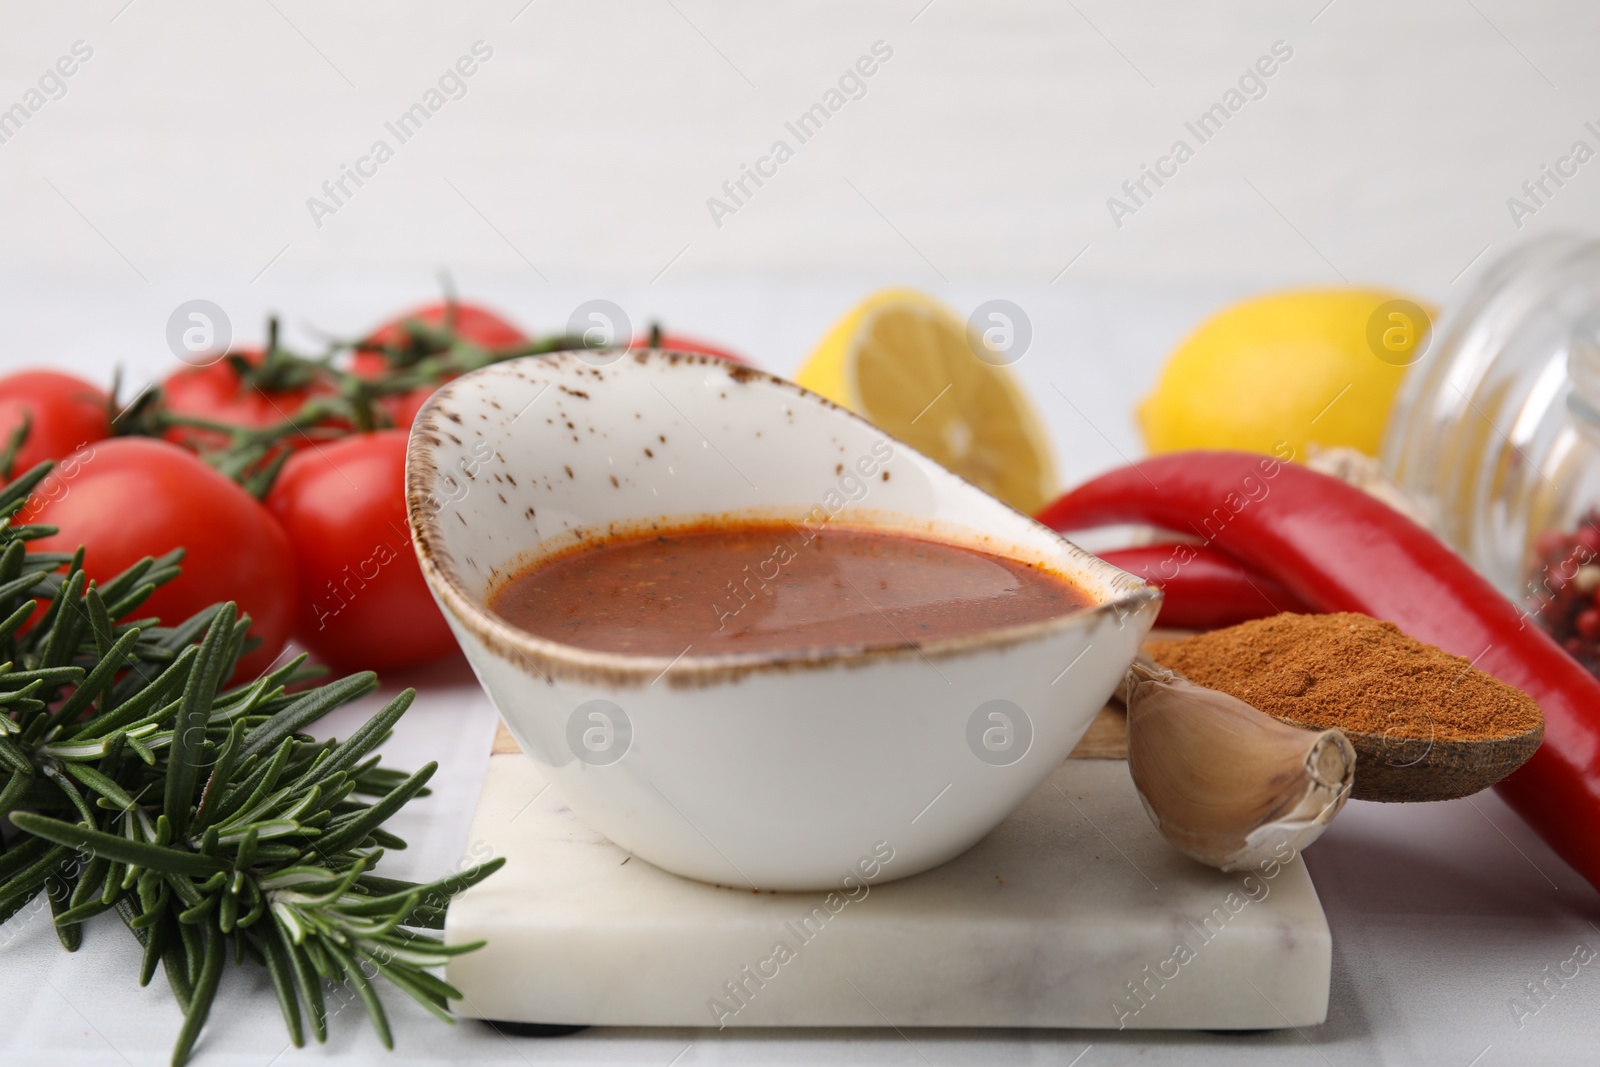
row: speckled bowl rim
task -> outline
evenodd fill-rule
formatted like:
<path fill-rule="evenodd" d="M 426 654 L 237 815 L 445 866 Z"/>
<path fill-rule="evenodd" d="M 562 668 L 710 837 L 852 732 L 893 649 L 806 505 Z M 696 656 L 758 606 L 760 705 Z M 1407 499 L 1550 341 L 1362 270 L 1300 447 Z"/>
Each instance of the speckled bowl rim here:
<path fill-rule="evenodd" d="M 453 398 L 457 387 L 475 378 L 505 374 L 528 360 L 546 367 L 581 362 L 575 352 L 520 357 L 484 367 L 440 386 L 419 411 L 408 439 L 405 478 L 407 517 L 423 574 L 443 606 L 463 628 L 495 654 L 520 667 L 531 668 L 547 682 L 560 680 L 625 687 L 644 687 L 662 679 L 675 688 L 702 688 L 751 675 L 864 666 L 900 659 L 948 660 L 1025 644 L 1059 632 L 1097 626 L 1101 617 L 1127 618 L 1160 604 L 1161 589 L 1102 560 L 1041 524 L 1065 554 L 1116 593 L 1100 603 L 1055 618 L 930 642 L 720 655 L 667 657 L 596 651 L 538 637 L 505 621 L 468 593 L 447 550 L 438 524 L 445 511 L 427 507 L 438 472 L 433 456 L 447 436 L 458 448 L 462 442 L 436 420 L 442 405 Z M 834 411 L 840 416 L 866 425 L 929 464 L 931 477 L 946 477 L 981 490 L 853 412 L 786 379 L 758 369 L 701 354 L 658 349 L 636 349 L 626 354 L 637 362 L 687 363 L 728 370 L 740 381 L 755 379 L 793 394 L 802 402 Z M 1009 508 L 1029 523 L 1036 520 Z"/>

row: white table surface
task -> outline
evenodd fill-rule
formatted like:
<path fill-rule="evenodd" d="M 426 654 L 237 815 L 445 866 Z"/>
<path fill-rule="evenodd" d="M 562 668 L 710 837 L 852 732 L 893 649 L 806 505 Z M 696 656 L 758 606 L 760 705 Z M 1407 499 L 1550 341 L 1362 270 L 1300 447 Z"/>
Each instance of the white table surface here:
<path fill-rule="evenodd" d="M 996 1062 L 1106 1064 L 1475 1064 L 1592 1062 L 1600 988 L 1591 963 L 1519 1027 L 1510 1002 L 1585 945 L 1600 951 L 1600 897 L 1491 793 L 1450 803 L 1390 806 L 1353 802 L 1306 856 L 1335 937 L 1329 1021 L 1323 1026 L 1255 1035 L 1089 1031 L 778 1031 L 769 1033 L 598 1029 L 559 1039 L 506 1038 L 474 1022 L 449 1029 L 391 995 L 398 1050 L 386 1055 L 355 1010 L 335 1020 L 327 1047 L 289 1050 L 265 977 L 230 970 L 201 1048 L 203 1065 L 254 1067 L 336 1058 L 349 1064 L 736 1063 L 984 1064 Z M 1018 365 L 1049 421 L 1065 477 L 1077 480 L 1139 450 L 1129 411 L 1167 348 L 1222 291 L 1011 286 L 1035 321 L 1037 348 Z M 0 999 L 8 1022 L 0 1031 L 0 1063 L 164 1064 L 180 1018 L 159 975 L 146 991 L 135 988 L 136 948 L 113 916 L 92 925 L 77 955 L 62 953 L 46 920 L 25 913 L 0 928 Z M 463 664 L 453 661 L 386 684 L 423 687 L 385 754 L 398 767 L 440 760 L 432 797 L 414 803 L 396 822 L 413 847 L 391 856 L 396 874 L 434 878 L 453 868 L 468 846 L 469 824 L 496 717 Z M 649 310 L 681 326 L 735 343 L 774 370 L 789 371 L 828 321 L 867 281 L 728 278 L 650 292 Z M 384 308 L 421 295 L 417 288 L 352 285 L 353 301 L 374 308 L 352 312 L 315 284 L 280 293 L 284 308 L 314 307 L 328 327 L 357 329 Z M 566 292 L 530 305 L 513 280 L 490 275 L 473 291 L 501 301 L 531 327 L 556 321 Z M 95 319 L 107 348 L 76 351 L 75 364 L 102 374 L 127 307 L 112 306 Z M 53 282 L 14 292 L 36 322 L 71 304 L 70 293 Z M 944 291 L 953 304 L 974 303 L 992 290 L 975 286 Z M 347 733 L 359 712 L 347 708 L 328 721 L 330 732 Z M 1053 381 L 1075 397 L 1076 411 L 1049 386 Z"/>
<path fill-rule="evenodd" d="M 1519 236 L 1600 220 L 1593 163 L 1518 230 L 1505 201 L 1587 132 L 1597 82 L 1594 3 L 1402 0 L 1008 3 L 836 0 L 753 6 L 732 0 L 315 4 L 305 0 L 200 7 L 149 0 L 79 0 L 0 11 L 0 110 L 78 39 L 96 56 L 1 148 L 0 371 L 43 361 L 144 380 L 170 364 L 164 325 L 178 303 L 201 296 L 224 306 L 240 340 L 259 340 L 265 311 L 283 311 L 292 338 L 363 331 L 399 307 L 433 297 L 439 270 L 537 330 L 559 329 L 578 303 L 597 296 L 737 346 L 771 369 L 788 372 L 844 306 L 878 283 L 921 285 L 964 311 L 996 295 L 1019 302 L 1035 323 L 1034 349 L 1017 365 L 1053 431 L 1065 479 L 1081 478 L 1138 452 L 1129 411 L 1172 342 L 1219 300 L 1264 287 L 1379 280 L 1446 303 Z M 1329 1023 L 1311 1030 L 1244 1036 L 1091 1032 L 590 1032 L 556 1041 L 507 1040 L 472 1023 L 450 1031 L 390 996 L 400 1050 L 386 1056 L 360 1019 L 338 1018 L 327 1048 L 289 1051 L 265 984 L 230 972 L 198 1062 L 256 1067 L 333 1058 L 352 1064 L 533 1063 L 904 1063 L 1488 1064 L 1593 1062 L 1597 984 L 1586 968 L 1519 1029 L 1508 1002 L 1584 944 L 1600 948 L 1600 899 L 1493 797 L 1393 809 L 1354 802 L 1308 856 L 1336 939 Z M 134 989 L 132 944 L 113 919 L 92 929 L 75 958 L 60 951 L 44 920 L 20 916 L 0 929 L 0 1064 L 164 1064 L 179 1019 L 165 988 Z M 394 864 L 423 877 L 452 869 L 463 848 L 494 717 L 460 665 L 417 678 L 427 689 L 388 747 L 397 766 L 440 759 L 434 794 L 400 819 L 414 846 Z M 896 48 L 893 63 L 733 219 L 715 227 L 703 203 L 878 38 Z M 316 228 L 304 204 L 476 39 L 491 42 L 496 58 L 348 206 Z M 1105 203 L 1280 38 L 1296 57 L 1147 207 L 1117 229 Z"/>

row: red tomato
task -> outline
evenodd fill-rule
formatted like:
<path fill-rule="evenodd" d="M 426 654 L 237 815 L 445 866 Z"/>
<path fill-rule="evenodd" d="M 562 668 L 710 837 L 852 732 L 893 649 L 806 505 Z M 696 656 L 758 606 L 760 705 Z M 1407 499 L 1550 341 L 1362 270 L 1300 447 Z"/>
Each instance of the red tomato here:
<path fill-rule="evenodd" d="M 322 659 L 339 669 L 390 669 L 420 663 L 450 654 L 457 646 L 427 586 L 411 544 L 404 498 L 405 430 L 387 430 L 351 436 L 295 455 L 284 465 L 265 503 L 286 529 L 293 544 L 300 586 L 297 639 Z"/>
<path fill-rule="evenodd" d="M 105 582 L 145 556 L 159 556 L 179 546 L 186 550 L 180 577 L 160 587 L 133 615 L 154 616 L 173 626 L 217 601 L 233 600 L 252 620 L 251 634 L 262 643 L 242 658 L 233 677 L 247 681 L 265 670 L 280 653 L 290 633 L 296 610 L 294 560 L 288 536 L 262 505 L 238 485 L 184 449 L 155 439 L 124 437 L 93 444 L 71 455 L 37 488 L 22 512 L 23 520 L 59 527 L 58 533 L 31 543 L 36 550 L 70 552 L 85 545 L 85 569 L 91 578 Z"/>
<path fill-rule="evenodd" d="M 330 392 L 333 386 L 321 382 L 301 388 L 266 391 L 242 379 L 228 360 L 221 360 L 205 367 L 187 367 L 171 373 L 162 383 L 165 409 L 172 413 L 246 427 L 262 427 L 282 422 L 296 414 L 304 403 L 313 396 Z M 214 448 L 227 444 L 227 437 L 217 432 L 197 427 L 173 427 L 163 434 L 165 439 L 192 449 Z M 237 353 L 253 364 L 259 364 L 263 355 L 255 349 Z M 310 443 L 305 436 L 296 435 L 288 439 L 290 448 L 299 449 Z"/>
<path fill-rule="evenodd" d="M 19 372 L 0 378 L 0 449 L 27 417 L 30 426 L 26 439 L 16 455 L 12 468 L 13 474 L 21 474 L 42 461 L 59 459 L 81 447 L 109 437 L 109 397 L 105 391 L 80 378 L 49 370 Z"/>
<path fill-rule="evenodd" d="M 487 349 L 510 347 L 527 339 L 520 329 L 498 314 L 483 307 L 467 303 L 455 303 L 453 327 L 456 334 Z M 416 319 L 435 326 L 443 326 L 449 316 L 451 304 L 437 303 L 424 306 L 390 321 L 377 329 L 367 340 L 372 344 L 388 346 L 402 346 L 408 341 L 404 324 Z M 383 356 L 378 353 L 360 353 L 376 357 L 381 361 Z"/>
<path fill-rule="evenodd" d="M 655 347 L 666 350 L 703 354 L 735 363 L 749 365 L 747 360 L 722 347 L 679 334 L 664 333 L 660 337 Z M 629 347 L 635 349 L 651 347 L 649 335 L 645 334 L 635 338 Z"/>
<path fill-rule="evenodd" d="M 457 335 L 491 351 L 511 347 L 528 339 L 520 329 L 496 313 L 480 306 L 458 302 L 454 307 L 453 328 Z M 442 327 L 450 313 L 450 305 L 440 303 L 427 305 L 384 324 L 367 338 L 366 343 L 404 348 L 409 342 L 404 323 L 417 320 Z M 419 410 L 436 387 L 422 388 L 384 398 L 382 405 L 400 429 L 410 428 Z M 366 378 L 377 378 L 389 369 L 389 361 L 384 353 L 376 351 L 357 351 L 350 368 L 353 374 Z"/>

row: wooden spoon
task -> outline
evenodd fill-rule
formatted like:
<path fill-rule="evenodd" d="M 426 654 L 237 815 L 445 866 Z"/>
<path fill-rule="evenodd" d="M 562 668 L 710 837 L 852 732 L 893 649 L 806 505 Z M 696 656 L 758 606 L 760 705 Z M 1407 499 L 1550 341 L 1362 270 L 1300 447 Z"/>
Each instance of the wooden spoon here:
<path fill-rule="evenodd" d="M 1343 730 L 1358 756 L 1352 798 L 1388 802 L 1442 801 L 1468 796 L 1492 786 L 1522 766 L 1540 746 L 1545 731 L 1542 722 L 1537 727 L 1519 734 L 1468 740 L 1437 738 L 1406 738 L 1377 733 Z M 1321 727 L 1280 717 L 1281 722 L 1313 729 Z"/>
<path fill-rule="evenodd" d="M 1311 731 L 1340 728 L 1357 754 L 1351 798 L 1387 802 L 1417 802 L 1449 800 L 1471 795 L 1499 782 L 1523 765 L 1541 745 L 1544 732 L 1543 724 L 1522 733 L 1467 740 L 1459 739 L 1402 737 L 1392 733 L 1354 731 L 1336 724 L 1301 721 L 1279 716 L 1269 716 L 1280 722 Z M 1140 657 L 1147 666 L 1152 662 Z"/>

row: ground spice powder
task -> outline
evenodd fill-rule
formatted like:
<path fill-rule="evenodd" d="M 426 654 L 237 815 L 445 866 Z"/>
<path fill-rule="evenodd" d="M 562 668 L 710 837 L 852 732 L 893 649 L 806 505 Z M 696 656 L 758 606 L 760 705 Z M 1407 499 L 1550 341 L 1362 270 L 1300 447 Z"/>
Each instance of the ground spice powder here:
<path fill-rule="evenodd" d="M 1405 636 L 1394 624 L 1353 613 L 1306 615 L 1286 613 L 1182 639 L 1149 643 L 1145 648 L 1157 662 L 1202 686 L 1226 692 L 1278 718 L 1317 729 L 1338 728 L 1404 738 L 1477 739 L 1526 733 L 1543 722 L 1538 704 L 1526 694 L 1471 666 L 1469 661 Z"/>

